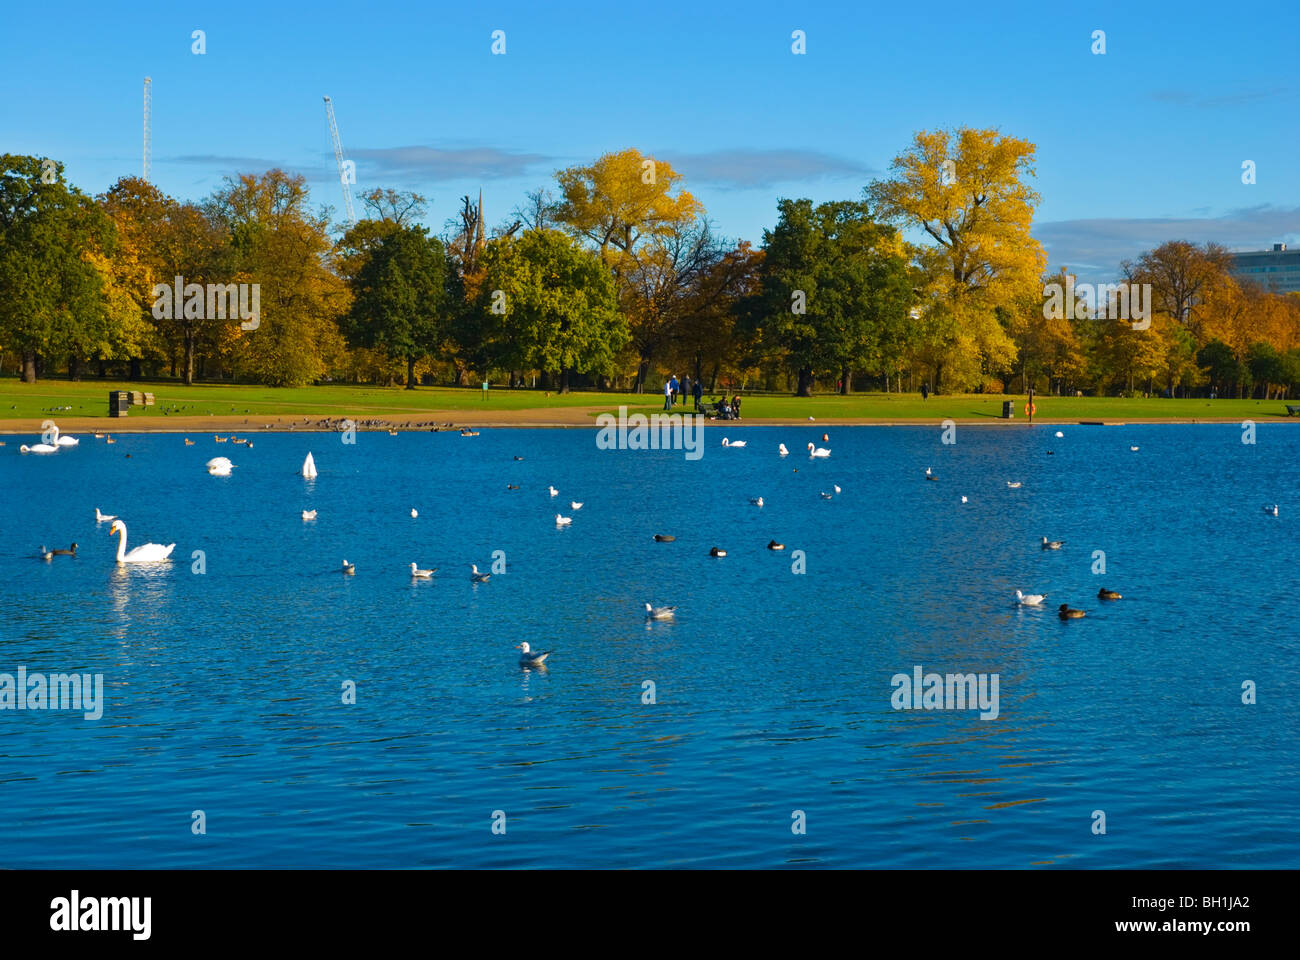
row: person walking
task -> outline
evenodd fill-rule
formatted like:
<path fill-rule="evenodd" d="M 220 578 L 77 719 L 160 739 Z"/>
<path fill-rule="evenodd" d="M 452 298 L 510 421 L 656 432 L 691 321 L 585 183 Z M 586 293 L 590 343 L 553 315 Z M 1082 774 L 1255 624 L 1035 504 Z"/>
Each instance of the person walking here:
<path fill-rule="evenodd" d="M 686 400 L 691 394 L 691 380 L 688 374 L 682 378 L 681 391 L 680 393 L 683 406 L 685 407 Z"/>
<path fill-rule="evenodd" d="M 680 388 L 679 382 L 673 374 L 670 379 L 671 397 L 672 403 L 675 404 Z"/>
<path fill-rule="evenodd" d="M 921 387 L 921 394 L 924 402 L 928 400 L 929 390 L 928 383 L 923 383 Z"/>
<path fill-rule="evenodd" d="M 696 412 L 700 412 L 703 391 L 702 387 L 702 383 L 697 377 L 693 387 L 694 407 Z"/>
<path fill-rule="evenodd" d="M 664 410 L 671 410 L 673 389 L 672 386 L 673 381 L 671 379 L 666 381 L 664 387 L 664 395 L 665 399 L 664 406 Z"/>

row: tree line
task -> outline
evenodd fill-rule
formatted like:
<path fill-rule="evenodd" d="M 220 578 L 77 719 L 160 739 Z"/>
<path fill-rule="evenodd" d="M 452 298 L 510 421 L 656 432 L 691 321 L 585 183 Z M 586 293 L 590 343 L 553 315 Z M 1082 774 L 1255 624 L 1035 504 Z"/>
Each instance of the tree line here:
<path fill-rule="evenodd" d="M 27 156 L 0 155 L 0 361 L 28 381 L 55 375 L 255 382 L 286 387 L 316 382 L 472 384 L 482 379 L 563 391 L 576 387 L 657 391 L 667 373 L 688 374 L 710 390 L 852 390 L 1038 391 L 1286 396 L 1300 384 L 1300 296 L 1280 296 L 1232 279 L 1230 255 L 1218 245 L 1170 241 L 1121 266 L 1120 282 L 1149 288 L 1149 323 L 1114 316 L 1104 300 L 1054 310 L 1048 290 L 1075 287 L 1068 271 L 1046 276 L 1046 254 L 1032 235 L 1034 144 L 990 130 L 920 131 L 883 176 L 846 201 L 782 199 L 759 245 L 720 236 L 673 166 L 629 148 L 559 172 L 491 229 L 470 196 L 438 235 L 421 224 L 428 201 L 417 193 L 378 188 L 363 196 L 364 218 L 333 228 L 328 207 L 313 207 L 304 177 L 279 170 L 229 177 L 203 201 L 177 201 L 138 177 L 125 177 L 94 198 L 67 182 L 57 161 Z M 260 291 L 259 322 L 249 325 L 204 306 L 207 285 L 256 284 Z M 185 306 L 160 311 L 157 289 L 178 284 Z"/>

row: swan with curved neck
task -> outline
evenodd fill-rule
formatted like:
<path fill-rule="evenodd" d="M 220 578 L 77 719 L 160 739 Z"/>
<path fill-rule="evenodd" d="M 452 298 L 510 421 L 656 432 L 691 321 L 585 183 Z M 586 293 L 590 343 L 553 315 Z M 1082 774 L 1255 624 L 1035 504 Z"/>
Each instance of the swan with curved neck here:
<path fill-rule="evenodd" d="M 138 546 L 129 552 L 126 551 L 127 529 L 125 523 L 120 520 L 115 520 L 110 527 L 109 535 L 119 534 L 120 538 L 116 558 L 116 563 L 140 563 L 160 561 L 168 559 L 175 547 L 175 543 L 165 546 L 155 543 L 148 543 Z"/>

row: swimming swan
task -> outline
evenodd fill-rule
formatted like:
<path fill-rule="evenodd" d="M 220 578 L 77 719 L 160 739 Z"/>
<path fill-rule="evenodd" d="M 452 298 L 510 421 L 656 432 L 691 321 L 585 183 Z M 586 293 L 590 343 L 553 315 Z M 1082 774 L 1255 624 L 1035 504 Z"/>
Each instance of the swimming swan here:
<path fill-rule="evenodd" d="M 148 543 L 136 547 L 128 553 L 126 550 L 127 528 L 124 522 L 120 520 L 114 520 L 109 531 L 110 536 L 116 533 L 120 535 L 118 550 L 116 556 L 116 563 L 143 563 L 167 560 L 175 547 L 174 543 L 165 546 L 155 543 Z"/>

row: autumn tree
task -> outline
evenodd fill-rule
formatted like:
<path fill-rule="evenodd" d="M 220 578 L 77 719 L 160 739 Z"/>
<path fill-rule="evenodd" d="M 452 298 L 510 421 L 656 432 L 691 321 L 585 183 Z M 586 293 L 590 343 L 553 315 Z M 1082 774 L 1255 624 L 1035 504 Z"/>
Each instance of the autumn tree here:
<path fill-rule="evenodd" d="M 999 307 L 1006 313 L 1032 295 L 1047 262 L 1040 244 L 1029 233 L 1038 194 L 1025 182 L 1033 175 L 1034 144 L 990 130 L 962 129 L 918 132 L 909 148 L 893 160 L 891 178 L 875 181 L 864 191 L 881 217 L 923 231 L 935 245 L 917 248 L 916 259 L 926 278 L 919 328 L 920 355 L 934 371 L 934 390 L 973 385 L 983 372 L 1009 368 L 1015 357 L 1015 347 L 999 322 Z"/>

